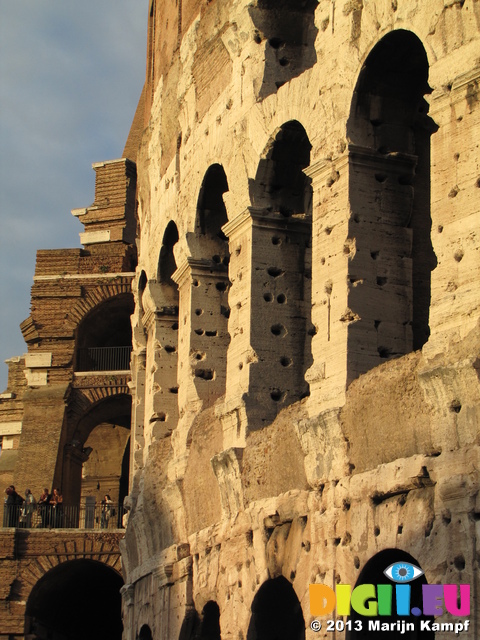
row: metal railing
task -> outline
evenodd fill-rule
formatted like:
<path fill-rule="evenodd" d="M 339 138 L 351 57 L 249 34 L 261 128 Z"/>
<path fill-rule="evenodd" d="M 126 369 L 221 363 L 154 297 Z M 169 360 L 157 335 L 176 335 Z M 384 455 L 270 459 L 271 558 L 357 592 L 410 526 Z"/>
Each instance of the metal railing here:
<path fill-rule="evenodd" d="M 44 528 L 49 529 L 66 528 L 96 530 L 118 529 L 123 527 L 123 517 L 126 512 L 123 506 L 115 503 L 104 505 L 99 503 L 89 504 L 84 503 L 79 505 L 30 505 L 26 506 L 4 505 L 3 528 Z"/>
<path fill-rule="evenodd" d="M 130 369 L 130 359 L 132 346 L 120 346 L 116 347 L 95 347 L 79 348 L 77 351 L 77 363 L 76 370 L 80 372 L 97 371 L 122 371 Z"/>

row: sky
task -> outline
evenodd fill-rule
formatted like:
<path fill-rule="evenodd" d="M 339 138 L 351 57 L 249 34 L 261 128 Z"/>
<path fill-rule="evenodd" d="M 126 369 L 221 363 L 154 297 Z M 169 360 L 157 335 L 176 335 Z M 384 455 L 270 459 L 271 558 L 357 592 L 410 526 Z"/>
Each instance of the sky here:
<path fill-rule="evenodd" d="M 4 360 L 28 351 L 18 325 L 29 316 L 31 286 L 33 282 L 36 249 L 80 247 L 79 234 L 84 228 L 71 214 L 71 209 L 89 206 L 94 200 L 94 173 L 92 163 L 121 157 L 145 78 L 146 43 L 148 0 L 0 0 L 0 393 L 6 388 L 8 370 Z"/>

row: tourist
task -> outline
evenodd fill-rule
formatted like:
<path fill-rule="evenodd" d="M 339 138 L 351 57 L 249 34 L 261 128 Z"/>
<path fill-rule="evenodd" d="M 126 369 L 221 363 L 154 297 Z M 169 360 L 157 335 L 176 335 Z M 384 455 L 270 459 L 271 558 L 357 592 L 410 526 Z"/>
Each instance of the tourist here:
<path fill-rule="evenodd" d="M 30 489 L 28 487 L 25 492 L 25 500 L 23 501 L 23 505 L 20 517 L 20 526 L 28 528 L 32 527 L 32 519 L 34 511 L 35 511 L 36 503 L 35 499 Z"/>
<path fill-rule="evenodd" d="M 52 523 L 51 523 L 54 528 L 61 528 L 63 521 L 63 497 L 60 493 L 58 488 L 54 488 L 53 493 L 50 500 L 50 504 L 52 509 Z"/>
<path fill-rule="evenodd" d="M 49 490 L 45 487 L 38 501 L 39 509 L 40 509 L 41 525 L 39 525 L 43 528 L 50 526 L 51 514 L 51 508 L 50 504 L 51 496 Z"/>
<path fill-rule="evenodd" d="M 111 516 L 115 513 L 112 506 L 113 502 L 107 493 L 101 501 L 101 509 L 102 507 L 101 516 L 101 528 L 103 529 L 108 528 L 108 524 Z"/>

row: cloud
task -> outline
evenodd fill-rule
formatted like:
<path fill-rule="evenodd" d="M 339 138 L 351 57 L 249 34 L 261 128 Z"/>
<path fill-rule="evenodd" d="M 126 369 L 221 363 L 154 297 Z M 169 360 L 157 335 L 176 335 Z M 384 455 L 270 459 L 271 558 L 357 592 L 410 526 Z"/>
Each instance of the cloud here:
<path fill-rule="evenodd" d="M 148 0 L 84 0 L 80 3 L 52 0 L 0 0 L 0 141 L 0 271 L 0 391 L 6 387 L 7 369 L 2 360 L 27 351 L 18 326 L 28 315 L 36 249 L 80 246 L 78 233 L 84 229 L 70 214 L 71 208 L 91 205 L 94 195 L 94 173 L 90 167 L 93 162 L 117 158 L 121 156 L 144 80 Z"/>

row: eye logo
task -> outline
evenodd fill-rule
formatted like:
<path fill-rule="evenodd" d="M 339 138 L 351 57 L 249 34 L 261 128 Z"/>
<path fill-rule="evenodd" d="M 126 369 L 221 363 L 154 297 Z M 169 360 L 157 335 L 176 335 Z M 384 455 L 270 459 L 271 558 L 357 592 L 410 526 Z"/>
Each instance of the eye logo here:
<path fill-rule="evenodd" d="M 419 567 L 407 562 L 397 562 L 392 564 L 383 571 L 386 577 L 397 583 L 407 583 L 412 581 L 424 574 L 424 573 Z"/>

